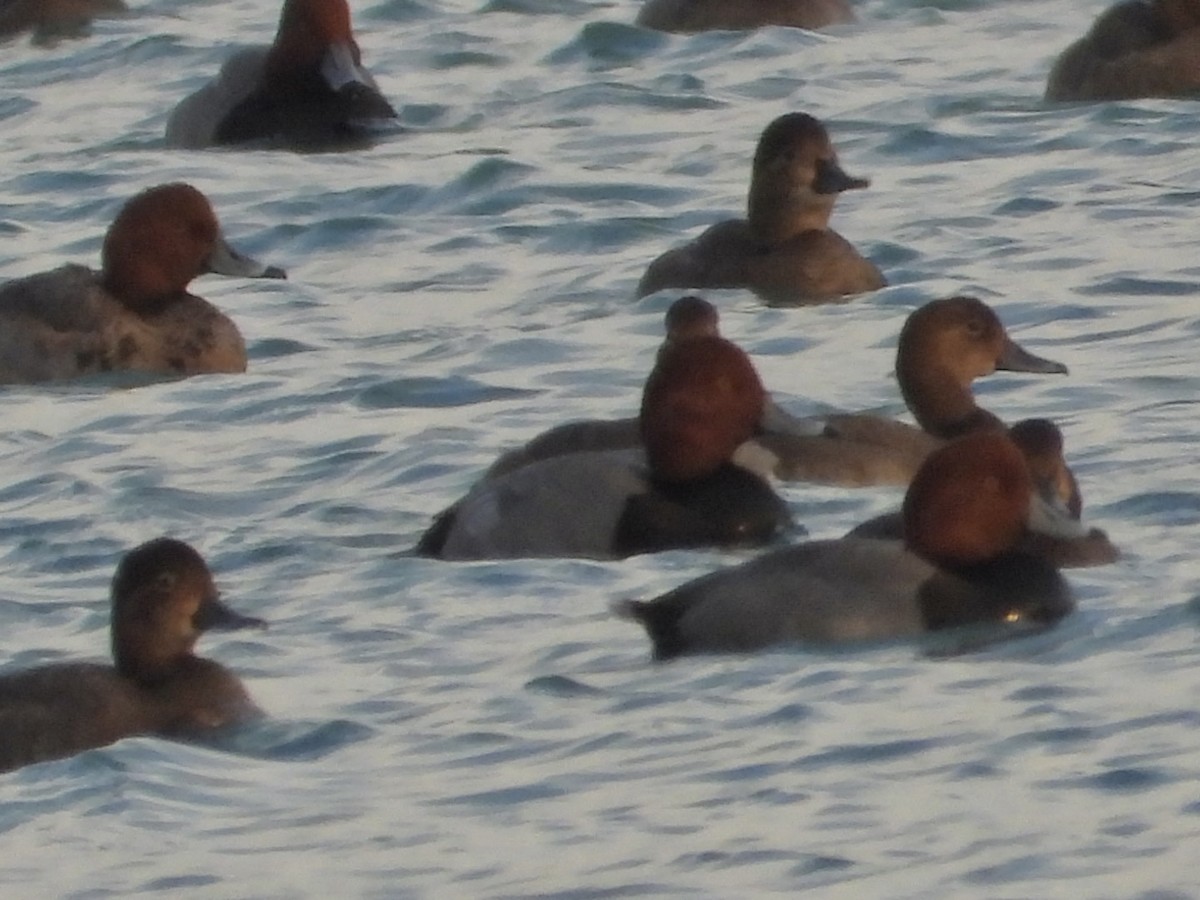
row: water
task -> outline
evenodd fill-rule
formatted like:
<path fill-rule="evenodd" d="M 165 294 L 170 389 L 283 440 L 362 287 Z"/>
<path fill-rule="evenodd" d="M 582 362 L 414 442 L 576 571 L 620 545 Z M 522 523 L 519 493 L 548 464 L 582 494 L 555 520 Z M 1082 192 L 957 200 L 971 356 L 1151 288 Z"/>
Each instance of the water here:
<path fill-rule="evenodd" d="M 1106 3 L 867 0 L 860 25 L 820 35 L 783 30 L 668 38 L 631 28 L 636 2 L 358 2 L 353 12 L 365 58 L 409 130 L 364 153 L 337 155 L 168 151 L 160 140 L 170 107 L 214 73 L 231 47 L 270 39 L 276 2 L 160 0 L 50 50 L 6 43 L 0 63 L 0 275 L 6 278 L 98 257 L 101 235 L 122 201 L 148 185 L 185 178 L 210 195 L 234 243 L 291 273 L 287 283 L 200 279 L 196 288 L 237 320 L 250 346 L 251 372 L 123 389 L 110 384 L 16 387 L 0 391 L 0 607 L 4 661 L 16 666 L 107 652 L 107 583 L 120 552 L 162 532 L 192 541 L 207 555 L 232 605 L 271 621 L 269 632 L 205 638 L 203 650 L 238 670 L 271 719 L 211 748 L 143 738 L 0 777 L 5 896 L 422 897 L 729 897 L 816 890 L 828 897 L 1194 897 L 1193 850 L 1200 827 L 1196 526 L 1200 519 L 1197 427 L 1195 207 L 1200 199 L 1196 104 L 1163 100 L 1047 109 L 1039 100 L 1050 61 Z M 903 408 L 889 368 L 899 325 L 915 305 L 957 291 L 992 302 L 1018 341 L 1071 367 L 1069 378 L 998 376 L 979 385 L 983 402 L 1005 418 L 1046 415 L 1061 422 L 1091 516 L 1126 552 L 1117 566 L 1070 574 L 1081 609 L 1051 633 L 964 656 L 931 659 L 910 645 L 651 663 L 644 635 L 606 611 L 612 599 L 650 596 L 732 559 L 724 553 L 673 553 L 616 563 L 557 561 L 448 565 L 404 556 L 434 513 L 463 492 L 497 453 L 564 419 L 632 412 L 671 297 L 630 298 L 652 256 L 743 207 L 753 142 L 770 118 L 794 109 L 826 119 L 847 170 L 874 183 L 840 201 L 834 225 L 881 265 L 894 286 L 851 303 L 801 310 L 768 310 L 740 291 L 714 293 L 726 333 L 750 351 L 777 398 L 794 411 Z M 794 486 L 785 492 L 811 535 L 829 537 L 896 503 L 897 492 Z"/>

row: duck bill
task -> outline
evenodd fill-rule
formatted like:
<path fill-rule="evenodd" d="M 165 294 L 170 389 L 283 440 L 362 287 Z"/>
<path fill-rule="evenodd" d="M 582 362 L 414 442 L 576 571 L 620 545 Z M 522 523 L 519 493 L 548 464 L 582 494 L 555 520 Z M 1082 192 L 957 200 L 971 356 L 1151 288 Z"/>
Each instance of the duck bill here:
<path fill-rule="evenodd" d="M 351 84 L 358 84 L 370 87 L 375 87 L 373 78 L 357 61 L 354 47 L 346 42 L 335 42 L 329 46 L 322 61 L 320 71 L 328 86 L 336 93 Z"/>
<path fill-rule="evenodd" d="M 357 62 L 358 55 L 355 46 L 344 42 L 331 44 L 326 53 L 321 66 L 321 74 L 329 88 L 338 96 L 338 101 L 347 119 L 357 127 L 369 129 L 388 127 L 396 117 L 396 111 L 380 93 L 371 74 Z"/>
<path fill-rule="evenodd" d="M 814 192 L 820 194 L 834 194 L 849 190 L 867 188 L 871 182 L 867 179 L 855 178 L 846 173 L 834 159 L 823 159 L 818 161 L 816 175 L 812 187 Z"/>
<path fill-rule="evenodd" d="M 1066 366 L 1058 362 L 1039 357 L 1027 351 L 1010 339 L 1006 338 L 1004 347 L 996 363 L 996 370 L 1048 374 L 1069 374 Z"/>
<path fill-rule="evenodd" d="M 239 277 L 286 279 L 286 272 L 279 267 L 266 265 L 233 249 L 222 237 L 218 236 L 216 243 L 205 264 L 204 272 Z"/>
<path fill-rule="evenodd" d="M 1090 529 L 1079 519 L 1072 516 L 1066 504 L 1056 495 L 1048 496 L 1040 490 L 1035 493 L 1031 503 L 1027 524 L 1029 530 L 1034 533 L 1060 539 L 1077 539 L 1085 537 L 1090 533 Z"/>
<path fill-rule="evenodd" d="M 229 608 L 217 596 L 209 596 L 201 605 L 193 617 L 193 625 L 198 631 L 219 630 L 227 631 L 251 628 L 264 629 L 268 626 L 264 620 L 243 615 Z"/>

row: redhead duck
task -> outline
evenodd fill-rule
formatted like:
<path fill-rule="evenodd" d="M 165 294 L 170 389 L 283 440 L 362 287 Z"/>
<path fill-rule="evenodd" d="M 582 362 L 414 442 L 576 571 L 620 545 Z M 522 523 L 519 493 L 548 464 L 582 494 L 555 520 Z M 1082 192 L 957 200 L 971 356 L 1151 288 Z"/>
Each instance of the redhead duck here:
<path fill-rule="evenodd" d="M 778 478 L 857 485 L 886 483 L 907 484 L 928 454 L 945 440 L 981 429 L 1005 427 L 998 417 L 977 405 L 971 390 L 972 381 L 1000 370 L 1044 374 L 1067 374 L 1066 365 L 1033 355 L 1010 338 L 995 311 L 976 298 L 958 296 L 931 301 L 910 314 L 899 335 L 895 372 L 902 394 L 920 428 L 870 414 L 838 414 L 826 416 L 824 432 L 818 437 L 770 432 L 760 434 L 755 440 L 778 459 L 774 469 Z"/>
<path fill-rule="evenodd" d="M 127 8 L 123 0 L 0 0 L 0 40 L 28 31 L 32 32 L 34 41 L 40 43 L 52 42 L 57 38 L 82 36 L 87 33 L 92 19 L 117 15 L 126 12 Z"/>
<path fill-rule="evenodd" d="M 352 35 L 350 13 L 345 0 L 285 0 L 274 44 L 240 51 L 227 61 L 216 79 L 185 99 L 172 111 L 165 134 L 168 144 L 191 149 L 253 142 L 259 146 L 318 151 L 363 146 L 379 131 L 394 127 L 397 113 L 379 91 L 372 74 L 362 65 L 360 50 Z"/>
<path fill-rule="evenodd" d="M 783 26 L 813 30 L 836 24 L 854 22 L 856 18 L 847 0 L 736 0 L 647 0 L 637 14 L 636 25 L 665 32 L 690 33 L 713 30 L 749 30 L 766 26 Z"/>
<path fill-rule="evenodd" d="M 262 620 L 239 615 L 222 603 L 205 560 L 188 543 L 161 537 L 131 550 L 120 562 L 111 585 L 111 620 L 113 665 L 85 662 L 51 664 L 0 676 L 0 771 L 102 747 L 126 737 L 150 734 L 186 738 L 262 716 L 237 677 L 217 662 L 192 655 L 195 643 L 204 630 L 266 627 Z"/>
<path fill-rule="evenodd" d="M 1100 15 L 1089 32 L 1066 49 L 1056 61 L 1049 76 L 1045 96 L 1048 101 L 1087 101 L 1194 95 L 1200 94 L 1200 4 L 1193 0 L 1128 0 L 1117 4 Z"/>
<path fill-rule="evenodd" d="M 704 335 L 665 343 L 645 386 L 639 422 L 642 449 L 575 452 L 534 462 L 500 476 L 482 479 L 461 501 L 439 515 L 416 547 L 419 554 L 453 560 L 525 557 L 563 557 L 618 558 L 670 548 L 766 542 L 789 523 L 787 507 L 762 478 L 729 462 L 732 455 L 754 430 L 762 414 L 765 393 L 749 358 L 733 344 L 717 336 Z"/>
<path fill-rule="evenodd" d="M 1019 449 L 1003 431 L 986 431 L 961 438 L 932 453 L 909 486 L 903 506 L 904 541 L 847 538 L 809 542 L 768 553 L 744 564 L 706 575 L 649 602 L 626 601 L 614 608 L 621 616 L 641 622 L 653 640 L 655 657 L 662 660 L 689 653 L 747 652 L 787 643 L 825 644 L 910 637 L 933 631 L 974 624 L 1019 622 L 1041 627 L 1057 621 L 1074 607 L 1068 586 L 1051 563 L 1020 551 L 1019 544 L 1029 528 L 1034 489 L 1029 469 Z M 1070 519 L 1054 525 L 1070 529 Z"/>
<path fill-rule="evenodd" d="M 1045 514 L 1054 520 L 1066 516 L 1079 522 L 1082 514 L 1082 497 L 1075 477 L 1065 459 L 1062 433 L 1054 423 L 1045 419 L 1026 419 L 1008 429 L 1009 437 L 1022 453 L 1029 468 L 1035 492 L 1035 513 L 1042 509 L 1042 503 L 1052 509 Z M 1077 534 L 1043 533 L 1035 528 L 1027 533 L 1021 543 L 1021 550 L 1045 559 L 1057 567 L 1086 567 L 1110 564 L 1119 558 L 1119 552 L 1103 530 L 1081 526 Z M 903 538 L 903 519 L 900 511 L 881 515 L 858 525 L 846 537 L 864 537 L 899 540 Z"/>
<path fill-rule="evenodd" d="M 735 452 L 734 462 L 783 480 L 820 482 L 846 485 L 907 484 L 928 454 L 948 438 L 977 428 L 1004 427 L 996 416 L 978 407 L 970 390 L 973 379 L 1001 370 L 1041 373 L 1067 373 L 1064 365 L 1029 353 L 1009 337 L 994 310 L 971 296 L 934 300 L 910 314 L 898 341 L 896 372 L 904 398 L 923 428 L 869 414 L 834 414 L 802 418 L 793 417 L 768 398 L 761 423 L 751 441 Z M 545 432 L 521 447 L 502 455 L 489 471 L 490 477 L 518 468 L 532 461 L 582 450 L 629 448 L 641 445 L 636 418 L 619 420 L 570 422 Z M 709 327 L 716 328 L 716 310 L 698 298 L 682 298 L 676 304 L 703 304 L 711 310 Z"/>
<path fill-rule="evenodd" d="M 836 200 L 842 191 L 867 187 L 870 182 L 849 176 L 838 164 L 837 156 L 825 127 L 811 115 L 792 113 L 773 120 L 762 133 L 753 162 L 747 218 L 725 220 L 711 227 L 690 243 L 665 253 L 652 262 L 637 286 L 638 298 L 666 288 L 748 288 L 766 302 L 779 305 L 810 304 L 877 289 L 887 284 L 877 267 L 827 225 Z"/>
<path fill-rule="evenodd" d="M 186 291 L 196 276 L 209 272 L 234 276 L 284 278 L 286 273 L 235 252 L 224 240 L 208 199 L 192 186 L 177 182 L 148 189 L 126 203 L 104 237 L 101 273 L 75 263 L 0 285 L 0 383 L 28 383 L 122 370 L 168 375 L 245 371 L 247 351 L 235 324 L 209 302 Z"/>
<path fill-rule="evenodd" d="M 502 454 L 486 473 L 485 478 L 493 478 L 536 461 L 575 452 L 640 448 L 642 444 L 640 423 L 637 417 L 609 420 L 584 420 L 568 422 L 550 429 L 522 446 Z M 719 336 L 719 313 L 713 305 L 704 299 L 690 295 L 675 300 L 666 312 L 664 347 L 683 339 L 701 336 Z M 820 434 L 822 423 L 795 418 L 777 406 L 768 395 L 765 399 L 760 429 L 803 434 Z"/>

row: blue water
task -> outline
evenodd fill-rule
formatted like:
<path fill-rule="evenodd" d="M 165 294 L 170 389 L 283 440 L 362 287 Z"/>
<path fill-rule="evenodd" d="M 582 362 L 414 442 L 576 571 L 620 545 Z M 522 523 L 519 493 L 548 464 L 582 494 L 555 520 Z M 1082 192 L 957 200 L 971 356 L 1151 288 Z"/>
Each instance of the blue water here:
<path fill-rule="evenodd" d="M 121 552 L 161 532 L 190 540 L 207 555 L 231 605 L 271 621 L 269 632 L 205 638 L 203 650 L 238 670 L 271 719 L 213 748 L 139 739 L 0 777 L 1 886 L 6 897 L 745 897 L 817 889 L 820 897 L 1192 898 L 1200 811 L 1200 568 L 1192 563 L 1200 514 L 1197 221 L 1200 121 L 1194 101 L 1153 101 L 1047 108 L 1039 100 L 1052 56 L 1083 31 L 1107 0 L 866 0 L 861 24 L 818 35 L 780 29 L 671 38 L 631 28 L 637 2 L 359 0 L 353 10 L 363 53 L 408 131 L 354 155 L 172 151 L 161 140 L 169 109 L 213 74 L 232 47 L 269 40 L 278 18 L 275 0 L 134 2 L 134 16 L 98 23 L 90 38 L 42 49 L 17 40 L 0 48 L 0 278 L 98 258 L 102 233 L 122 201 L 148 185 L 184 178 L 211 195 L 232 242 L 291 273 L 287 283 L 201 279 L 195 287 L 237 320 L 250 345 L 250 372 L 129 388 L 102 383 L 0 390 L 0 661 L 14 666 L 107 652 L 107 582 Z M 750 351 L 777 399 L 798 413 L 830 408 L 903 410 L 889 369 L 904 316 L 930 298 L 969 291 L 994 304 L 1018 341 L 1071 367 L 1069 378 L 994 377 L 978 386 L 984 403 L 1003 417 L 1052 416 L 1062 424 L 1090 517 L 1126 551 L 1115 567 L 1070 573 L 1081 608 L 1052 633 L 967 655 L 932 658 L 911 645 L 650 663 L 645 636 L 606 611 L 614 598 L 651 596 L 727 561 L 727 553 L 673 553 L 615 563 L 551 561 L 448 565 L 404 556 L 434 513 L 463 492 L 497 453 L 566 418 L 632 413 L 671 297 L 630 298 L 652 257 L 742 207 L 755 138 L 770 118 L 797 109 L 827 120 L 847 170 L 874 182 L 840 201 L 834 225 L 881 265 L 894 286 L 844 305 L 768 310 L 743 291 L 715 292 L 726 333 Z M 783 488 L 810 534 L 829 537 L 896 503 L 896 491 Z"/>

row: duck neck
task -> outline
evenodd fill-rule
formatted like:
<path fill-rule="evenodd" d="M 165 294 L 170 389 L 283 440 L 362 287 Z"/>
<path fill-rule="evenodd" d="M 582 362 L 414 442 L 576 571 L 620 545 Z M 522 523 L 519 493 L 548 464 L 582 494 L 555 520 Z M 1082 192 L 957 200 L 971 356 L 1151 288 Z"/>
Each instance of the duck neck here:
<path fill-rule="evenodd" d="M 988 428 L 1004 428 L 1000 418 L 978 406 L 968 384 L 964 385 L 954 373 L 943 368 L 925 368 L 913 367 L 913 372 L 898 367 L 897 376 L 906 404 L 923 430 L 936 437 L 948 439 Z"/>
<path fill-rule="evenodd" d="M 804 232 L 826 230 L 837 194 L 817 195 L 807 191 L 799 195 L 794 191 L 780 191 L 779 185 L 768 185 L 764 179 L 754 179 L 748 201 L 748 220 L 750 228 L 755 237 L 767 245 L 778 245 Z"/>

